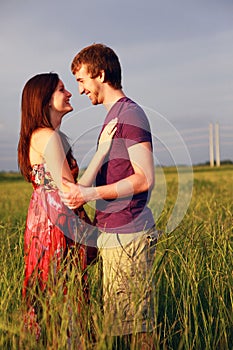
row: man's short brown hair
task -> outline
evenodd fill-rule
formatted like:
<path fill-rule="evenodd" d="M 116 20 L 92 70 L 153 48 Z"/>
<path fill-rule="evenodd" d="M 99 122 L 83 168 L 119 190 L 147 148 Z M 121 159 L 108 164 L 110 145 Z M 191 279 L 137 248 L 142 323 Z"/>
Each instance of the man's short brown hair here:
<path fill-rule="evenodd" d="M 122 89 L 121 80 L 121 68 L 119 60 L 117 55 L 112 49 L 108 47 L 103 44 L 97 43 L 98 44 L 93 44 L 81 50 L 74 58 L 71 65 L 71 70 L 74 75 L 79 70 L 82 65 L 86 65 L 87 71 L 91 76 L 91 78 L 96 78 L 103 70 L 105 73 L 105 82 L 109 83 L 113 88 L 118 89 Z"/>

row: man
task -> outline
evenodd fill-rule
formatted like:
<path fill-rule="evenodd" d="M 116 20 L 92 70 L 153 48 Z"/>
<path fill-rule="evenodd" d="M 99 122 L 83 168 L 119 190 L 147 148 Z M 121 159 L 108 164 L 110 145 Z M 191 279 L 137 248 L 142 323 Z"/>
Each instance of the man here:
<path fill-rule="evenodd" d="M 158 237 L 152 213 L 147 206 L 154 183 L 154 169 L 151 132 L 148 120 L 143 110 L 123 93 L 121 82 L 121 69 L 118 57 L 112 49 L 101 44 L 94 44 L 83 49 L 74 57 L 71 67 L 72 72 L 78 82 L 80 94 L 86 94 L 94 105 L 103 104 L 108 111 L 103 128 L 113 118 L 118 117 L 117 129 L 109 153 L 97 174 L 95 187 L 88 187 L 70 184 L 70 192 L 63 195 L 63 201 L 72 209 L 76 208 L 89 201 L 96 200 L 96 220 L 99 231 L 98 246 L 103 263 L 103 286 L 104 308 L 106 322 L 112 335 L 135 335 L 141 345 L 141 349 L 153 349 L 152 331 L 154 326 L 153 293 L 153 286 L 150 280 L 156 241 Z"/>

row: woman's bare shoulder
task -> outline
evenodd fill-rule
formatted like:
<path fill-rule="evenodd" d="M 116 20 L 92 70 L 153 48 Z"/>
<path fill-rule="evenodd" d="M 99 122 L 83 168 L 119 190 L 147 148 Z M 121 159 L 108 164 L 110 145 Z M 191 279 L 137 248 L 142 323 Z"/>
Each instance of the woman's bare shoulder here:
<path fill-rule="evenodd" d="M 51 128 L 46 127 L 44 128 L 39 128 L 35 130 L 32 134 L 32 137 L 36 139 L 42 137 L 49 137 L 54 134 L 55 131 Z"/>
<path fill-rule="evenodd" d="M 57 137 L 58 135 L 56 131 L 50 128 L 39 128 L 33 132 L 31 139 L 31 146 L 37 150 L 37 152 L 42 153 L 43 153 L 45 148 L 48 144 L 50 141 L 51 143 L 53 138 L 54 140 L 54 136 Z"/>

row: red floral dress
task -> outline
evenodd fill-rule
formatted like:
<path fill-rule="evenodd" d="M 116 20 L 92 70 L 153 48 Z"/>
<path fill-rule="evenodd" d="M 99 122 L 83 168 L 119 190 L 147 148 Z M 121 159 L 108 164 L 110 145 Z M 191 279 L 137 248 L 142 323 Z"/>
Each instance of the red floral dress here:
<path fill-rule="evenodd" d="M 55 276 L 68 252 L 70 247 L 75 247 L 79 250 L 80 266 L 84 271 L 87 266 L 87 258 L 85 246 L 74 242 L 79 242 L 79 236 L 77 238 L 78 226 L 81 222 L 78 217 L 74 212 L 64 205 L 60 198 L 58 189 L 50 174 L 46 169 L 46 164 L 33 165 L 31 176 L 33 190 L 28 211 L 24 240 L 25 264 L 25 275 L 22 294 L 27 300 L 27 290 L 37 282 L 41 290 L 44 291 L 52 268 L 53 276 Z M 74 159 L 71 170 L 75 180 L 77 178 L 79 169 Z"/>

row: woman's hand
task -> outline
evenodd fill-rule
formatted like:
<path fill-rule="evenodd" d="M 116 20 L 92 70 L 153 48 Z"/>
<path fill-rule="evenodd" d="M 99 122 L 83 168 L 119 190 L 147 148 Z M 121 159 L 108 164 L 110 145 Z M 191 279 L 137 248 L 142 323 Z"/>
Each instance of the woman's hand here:
<path fill-rule="evenodd" d="M 63 178 L 63 185 L 67 187 L 65 188 L 69 188 L 69 190 L 70 191 L 66 192 L 59 191 L 59 196 L 60 194 L 61 199 L 65 205 L 71 209 L 75 209 L 80 207 L 81 206 L 86 203 L 84 196 L 83 190 L 85 190 L 85 187 L 81 186 L 82 185 L 72 183 Z"/>
<path fill-rule="evenodd" d="M 114 136 L 117 129 L 117 126 L 118 118 L 114 118 L 106 125 L 101 134 L 99 139 L 98 148 L 98 152 L 100 152 L 105 155 L 108 153 L 111 146 L 112 141 L 113 137 Z"/>

